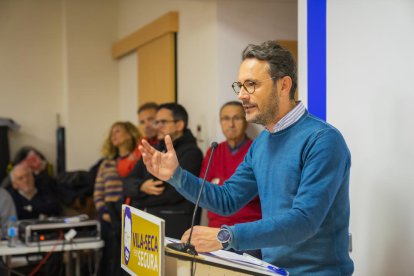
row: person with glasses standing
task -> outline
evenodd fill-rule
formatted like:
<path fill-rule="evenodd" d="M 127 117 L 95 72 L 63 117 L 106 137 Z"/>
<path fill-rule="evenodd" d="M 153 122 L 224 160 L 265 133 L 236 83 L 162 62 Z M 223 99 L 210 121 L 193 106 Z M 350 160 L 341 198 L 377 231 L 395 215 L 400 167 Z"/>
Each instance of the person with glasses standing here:
<path fill-rule="evenodd" d="M 302 103 L 295 101 L 294 96 L 297 84 L 296 63 L 291 53 L 274 41 L 268 41 L 258 45 L 250 44 L 244 49 L 237 82 L 233 83 L 233 88 L 244 107 L 247 121 L 266 127 L 254 141 L 244 159 L 235 172 L 221 187 L 207 182 L 200 202 L 201 206 L 222 215 L 229 215 L 239 210 L 253 198 L 259 194 L 262 210 L 262 219 L 254 222 L 241 223 L 230 226 L 224 225 L 219 228 L 200 226 L 195 227 L 191 241 L 198 252 L 208 252 L 220 249 L 261 249 L 264 261 L 287 269 L 291 275 L 351 275 L 355 267 L 348 253 L 350 204 L 349 199 L 349 183 L 351 160 L 350 152 L 341 133 L 334 127 L 310 114 Z M 182 168 L 177 160 L 171 139 L 167 136 L 165 140 L 167 152 L 159 152 L 144 141 L 140 147 L 144 162 L 151 173 L 160 179 L 167 181 L 188 198 L 195 202 L 201 182 L 199 178 Z M 181 238 L 186 242 L 190 232 L 188 229 Z"/>
<path fill-rule="evenodd" d="M 252 140 L 246 135 L 247 123 L 243 106 L 239 101 L 231 101 L 224 104 L 220 110 L 220 125 L 226 140 L 218 144 L 213 156 L 206 180 L 214 184 L 222 185 L 235 171 L 237 167 L 243 160 L 252 142 Z M 208 227 L 221 227 L 221 225 L 232 225 L 239 223 L 254 221 L 261 219 L 261 210 L 259 197 L 256 197 L 235 214 L 228 216 L 223 216 L 210 211 L 208 213 Z M 209 157 L 211 153 L 211 148 L 209 148 L 203 161 L 200 178 L 204 177 Z"/>
<path fill-rule="evenodd" d="M 210 168 L 206 177 L 206 180 L 214 184 L 222 185 L 235 171 L 238 166 L 243 160 L 252 142 L 246 133 L 247 125 L 246 116 L 242 103 L 237 101 L 231 101 L 225 103 L 220 109 L 220 125 L 226 140 L 218 144 L 211 161 Z M 224 225 L 232 226 L 233 224 L 255 221 L 261 219 L 261 214 L 260 199 L 257 195 L 248 204 L 232 215 L 224 216 L 211 211 L 208 212 L 208 227 L 220 227 Z M 212 148 L 209 148 L 203 161 L 200 178 L 205 176 L 206 169 Z M 256 257 L 261 257 L 261 250 L 246 250 L 237 253 L 245 252 Z"/>
<path fill-rule="evenodd" d="M 166 236 L 174 238 L 180 238 L 183 232 L 190 227 L 194 208 L 194 204 L 188 201 L 169 184 L 158 179 L 148 172 L 143 162 L 139 161 L 129 175 L 123 179 L 124 187 L 124 195 L 131 198 L 130 205 L 166 220 L 166 225 L 165 232 Z M 188 127 L 188 113 L 182 105 L 174 103 L 166 103 L 159 106 L 156 115 L 154 123 L 157 130 L 157 136 L 160 142 L 156 147 L 159 151 L 166 151 L 164 139 L 167 135 L 176 149 L 177 157 L 183 168 L 194 174 L 199 175 L 203 156 L 202 152 L 198 147 L 195 138 Z M 197 217 L 197 223 L 200 219 L 200 213 Z"/>

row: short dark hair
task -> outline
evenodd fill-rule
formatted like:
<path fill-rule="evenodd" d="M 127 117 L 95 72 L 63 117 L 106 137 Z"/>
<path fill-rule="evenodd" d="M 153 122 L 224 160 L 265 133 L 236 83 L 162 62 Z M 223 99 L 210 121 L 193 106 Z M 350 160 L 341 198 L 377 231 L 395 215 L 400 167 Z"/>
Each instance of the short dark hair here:
<path fill-rule="evenodd" d="M 188 114 L 186 110 L 182 105 L 175 103 L 166 103 L 159 105 L 157 110 L 163 109 L 167 109 L 171 111 L 172 113 L 173 118 L 177 121 L 182 120 L 184 123 L 184 129 L 186 129 L 188 124 Z"/>
<path fill-rule="evenodd" d="M 145 103 L 141 105 L 138 109 L 137 114 L 141 113 L 142 111 L 151 109 L 158 110 L 158 104 L 154 102 L 147 102 L 149 103 Z"/>
<path fill-rule="evenodd" d="M 221 106 L 220 111 L 220 115 L 222 111 L 226 106 L 235 106 L 240 107 L 243 112 L 244 115 L 245 113 L 242 103 L 238 101 L 230 101 L 225 103 Z"/>
<path fill-rule="evenodd" d="M 285 76 L 289 76 L 292 80 L 292 86 L 289 95 L 290 99 L 294 99 L 294 94 L 296 90 L 297 84 L 297 67 L 296 62 L 292 54 L 289 50 L 285 48 L 275 41 L 267 41 L 259 45 L 250 44 L 243 50 L 242 55 L 242 60 L 251 58 L 255 58 L 259 60 L 268 62 L 269 66 L 269 75 L 274 79 L 274 83 L 279 79 Z"/>

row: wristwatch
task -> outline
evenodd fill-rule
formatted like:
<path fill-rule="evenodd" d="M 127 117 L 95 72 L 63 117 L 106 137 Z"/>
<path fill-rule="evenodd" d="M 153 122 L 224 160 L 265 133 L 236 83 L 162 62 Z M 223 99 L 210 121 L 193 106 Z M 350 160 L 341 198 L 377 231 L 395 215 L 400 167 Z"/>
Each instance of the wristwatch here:
<path fill-rule="evenodd" d="M 230 232 L 227 228 L 223 227 L 219 230 L 219 231 L 217 235 L 217 239 L 222 245 L 223 249 L 227 249 L 231 240 L 231 236 Z"/>

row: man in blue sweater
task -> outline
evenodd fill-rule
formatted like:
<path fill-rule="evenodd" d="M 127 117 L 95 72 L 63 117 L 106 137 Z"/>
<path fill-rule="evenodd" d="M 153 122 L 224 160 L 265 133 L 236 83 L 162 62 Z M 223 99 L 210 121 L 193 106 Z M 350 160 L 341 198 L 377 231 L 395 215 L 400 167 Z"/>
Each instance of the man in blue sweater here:
<path fill-rule="evenodd" d="M 263 260 L 287 269 L 291 275 L 352 275 L 354 267 L 348 253 L 348 235 L 350 206 L 349 199 L 350 152 L 340 132 L 332 126 L 308 113 L 303 104 L 294 100 L 294 95 L 297 85 L 296 64 L 290 52 L 272 40 L 259 45 L 248 45 L 244 51 L 237 81 L 232 86 L 246 112 L 247 121 L 263 125 L 266 129 L 254 141 L 245 158 L 232 177 L 221 186 L 207 183 L 201 197 L 200 205 L 216 213 L 227 215 L 234 214 L 258 194 L 261 201 L 262 219 L 257 221 L 213 228 L 200 226 L 195 227 L 191 241 L 197 251 L 204 252 L 232 248 L 237 250 L 262 249 Z M 170 137 L 165 137 L 167 152 L 163 153 L 157 151 L 144 141 L 140 149 L 143 154 L 143 159 L 149 171 L 158 178 L 167 181 L 189 200 L 195 201 L 202 180 L 180 168 Z M 183 242 L 188 239 L 189 230 L 182 237 Z"/>

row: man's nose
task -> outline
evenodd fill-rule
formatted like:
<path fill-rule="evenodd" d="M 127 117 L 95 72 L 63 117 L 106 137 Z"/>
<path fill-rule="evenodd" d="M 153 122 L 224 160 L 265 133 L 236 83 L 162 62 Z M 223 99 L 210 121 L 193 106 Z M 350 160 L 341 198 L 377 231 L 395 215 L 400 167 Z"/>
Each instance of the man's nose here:
<path fill-rule="evenodd" d="M 250 94 L 243 88 L 245 87 L 242 87 L 238 95 L 238 98 L 239 100 L 248 99 L 250 98 Z"/>

